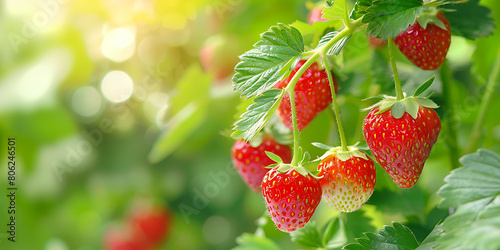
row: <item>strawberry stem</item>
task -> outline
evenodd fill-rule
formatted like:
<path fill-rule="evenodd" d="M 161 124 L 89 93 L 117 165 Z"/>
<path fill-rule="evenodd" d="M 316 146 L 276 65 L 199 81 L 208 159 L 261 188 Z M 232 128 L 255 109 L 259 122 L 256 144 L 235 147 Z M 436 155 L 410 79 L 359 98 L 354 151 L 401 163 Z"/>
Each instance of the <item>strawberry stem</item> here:
<path fill-rule="evenodd" d="M 300 154 L 299 145 L 300 147 L 299 139 L 298 122 L 297 118 L 297 114 L 295 104 L 295 93 L 294 89 L 289 89 L 288 92 L 290 97 L 291 111 L 292 115 L 293 133 L 294 143 L 293 152 L 292 163 L 291 161 L 292 166 L 297 166 L 299 162 L 298 162 L 300 158 Z"/>
<path fill-rule="evenodd" d="M 335 44 L 343 38 L 354 33 L 362 24 L 361 18 L 351 23 L 350 27 L 347 26 L 331 40 L 319 49 L 314 51 L 312 55 L 308 52 L 302 53 L 311 56 L 307 60 L 296 73 L 288 85 L 284 90 L 289 93 L 291 106 L 292 118 L 293 130 L 294 144 L 293 151 L 293 155 L 291 163 L 292 166 L 297 166 L 299 162 L 300 157 L 300 149 L 298 125 L 295 103 L 295 94 L 294 89 L 296 84 L 300 78 L 304 73 L 316 60 L 320 55 L 324 54 Z M 344 136 L 344 143 L 345 141 L 345 134 Z M 347 144 L 346 147 L 347 150 Z"/>
<path fill-rule="evenodd" d="M 488 80 L 486 88 L 481 104 L 479 113 L 475 123 L 472 130 L 471 138 L 467 147 L 465 151 L 465 154 L 471 153 L 475 148 L 478 140 L 482 132 L 480 131 L 486 116 L 486 112 L 491 101 L 491 95 L 495 90 L 496 84 L 497 84 L 496 80 L 499 74 L 500 70 L 500 50 L 499 50 L 494 64 L 491 70 Z"/>
<path fill-rule="evenodd" d="M 451 72 L 445 60 L 440 68 L 440 75 L 441 79 L 444 102 L 445 107 L 443 107 L 447 112 L 447 118 L 443 125 L 447 128 L 443 130 L 446 134 L 446 143 L 449 153 L 452 169 L 460 167 L 459 160 L 460 152 L 457 141 L 457 136 L 455 120 L 452 118 L 457 116 L 455 116 L 455 103 L 453 99 L 451 81 Z"/>
<path fill-rule="evenodd" d="M 390 58 L 391 65 L 394 76 L 395 85 L 396 91 L 396 99 L 401 101 L 404 97 L 403 90 L 402 92 L 401 84 L 398 73 L 396 64 L 395 55 L 395 51 L 394 44 L 393 40 L 391 36 L 389 36 L 388 41 L 388 43 Z"/>
<path fill-rule="evenodd" d="M 337 122 L 338 129 L 341 142 L 341 145 L 342 151 L 349 151 L 347 145 L 345 134 L 340 116 L 340 115 L 337 98 L 336 97 L 335 88 L 331 71 L 329 63 L 325 55 L 321 55 L 322 59 L 325 66 L 325 70 L 326 70 L 330 86 L 331 93 L 332 97 L 333 109 Z"/>
<path fill-rule="evenodd" d="M 347 7 L 347 0 L 343 0 L 345 1 L 340 1 L 341 5 L 344 5 L 339 7 L 344 8 L 344 14 L 343 19 L 344 23 L 347 28 L 351 28 L 351 21 L 349 17 L 349 15 Z"/>

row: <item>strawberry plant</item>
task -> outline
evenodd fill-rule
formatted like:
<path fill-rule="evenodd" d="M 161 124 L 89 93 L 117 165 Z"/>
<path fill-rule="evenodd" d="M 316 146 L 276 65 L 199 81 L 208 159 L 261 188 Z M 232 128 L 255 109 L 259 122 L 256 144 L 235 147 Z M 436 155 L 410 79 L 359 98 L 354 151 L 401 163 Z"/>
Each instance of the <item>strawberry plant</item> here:
<path fill-rule="evenodd" d="M 497 181 L 485 176 L 477 163 L 481 155 L 487 158 L 484 168 L 496 173 L 500 165 L 497 154 L 485 150 L 463 157 L 460 162 L 466 166 L 451 172 L 439 194 L 443 199 L 438 207 L 458 207 L 457 212 L 447 217 L 432 230 L 428 230 L 428 236 L 420 244 L 410 228 L 396 221 L 375 233 L 368 223 L 356 227 L 350 224 L 364 224 L 362 219 L 355 220 L 373 195 L 376 205 L 385 189 L 393 190 L 404 189 L 415 190 L 436 142 L 445 140 L 449 150 L 456 150 L 456 136 L 448 116 L 443 120 L 443 110 L 452 109 L 446 99 L 449 77 L 446 59 L 453 42 L 452 35 L 472 40 L 491 35 L 494 27 L 489 10 L 477 1 L 449 0 L 360 0 L 353 2 L 339 0 L 326 2 L 324 7 L 314 7 L 308 17 L 308 23 L 277 24 L 262 34 L 251 50 L 241 55 L 233 77 L 233 89 L 244 101 L 241 106 L 245 109 L 234 124 L 232 137 L 242 144 L 252 141 L 277 116 L 288 129 L 293 139 L 291 160 L 270 150 L 263 149 L 272 161 L 266 164 L 270 171 L 265 174 L 261 186 L 269 214 L 258 219 L 265 222 L 269 216 L 279 230 L 291 233 L 291 239 L 302 246 L 327 249 L 412 249 L 460 247 L 454 240 L 465 243 L 470 248 L 500 246 L 500 242 L 490 233 L 485 235 L 485 243 L 454 238 L 466 233 L 452 228 L 478 218 L 486 220 L 492 216 L 469 212 L 476 205 L 490 212 L 500 191 Z M 323 153 L 311 155 L 308 151 L 310 140 L 304 135 L 321 112 L 329 112 L 334 122 L 332 128 L 338 130 L 338 137 L 311 143 Z M 354 116 L 343 108 L 345 97 L 366 100 L 365 106 L 357 106 L 360 113 L 370 110 L 364 119 L 362 126 L 344 129 L 343 120 L 345 116 Z M 356 84 L 360 58 L 349 58 L 369 45 L 376 49 L 369 75 L 375 79 L 364 84 Z M 264 223 L 260 223 L 255 236 L 247 234 L 238 239 L 241 249 L 248 249 L 253 244 L 272 249 L 275 244 L 264 236 Z M 463 202 L 453 203 L 448 198 L 459 195 L 457 190 L 480 178 L 486 178 L 483 185 L 489 194 L 479 195 L 481 189 L 467 191 Z M 320 230 L 314 220 L 314 214 L 322 196 L 334 215 Z M 500 67 L 497 60 L 488 83 L 493 85 Z M 429 70 L 432 75 L 427 81 L 411 73 Z M 362 141 L 346 135 L 346 131 L 362 134 L 367 145 Z M 452 154 L 451 161 L 458 166 L 458 155 Z M 439 89 L 438 84 L 442 85 L 442 91 L 435 95 L 431 92 Z M 465 173 L 471 173 L 470 179 L 462 179 Z M 241 163 L 234 162 L 241 174 Z M 409 97 L 403 89 L 415 93 Z M 255 190 L 258 185 L 253 181 L 251 187 Z M 473 225 L 485 230 L 478 222 Z M 459 222 L 454 218 L 462 218 L 466 221 Z M 474 15 L 467 21 L 465 15 Z M 449 135 L 443 139 L 442 131 Z M 400 77 L 401 67 L 405 73 Z M 338 143 L 333 147 L 324 145 Z"/>

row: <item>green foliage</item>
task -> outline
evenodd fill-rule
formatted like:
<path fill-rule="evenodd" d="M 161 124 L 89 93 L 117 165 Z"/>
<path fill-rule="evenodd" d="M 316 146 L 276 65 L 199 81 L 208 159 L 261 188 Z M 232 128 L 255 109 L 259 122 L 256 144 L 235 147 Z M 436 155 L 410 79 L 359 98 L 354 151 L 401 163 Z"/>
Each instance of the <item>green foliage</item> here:
<path fill-rule="evenodd" d="M 403 250 L 416 249 L 419 245 L 410 229 L 403 225 L 397 222 L 393 222 L 393 226 L 386 226 L 382 229 L 381 229 L 376 233 L 365 233 L 365 237 L 357 239 L 357 243 L 350 244 L 344 247 L 344 249 L 352 250 L 365 249 L 399 249 Z"/>
<path fill-rule="evenodd" d="M 179 83 L 179 91 L 172 101 L 172 109 L 177 111 L 166 124 L 163 131 L 156 140 L 148 156 L 149 162 L 156 163 L 167 157 L 185 141 L 202 124 L 206 117 L 208 97 L 207 93 L 210 85 L 210 78 L 205 75 L 198 67 L 192 67 L 185 75 Z"/>
<path fill-rule="evenodd" d="M 235 68 L 236 73 L 231 80 L 234 82 L 234 90 L 241 92 L 242 96 L 249 98 L 260 95 L 271 88 L 282 76 L 280 73 L 283 67 L 289 62 L 299 57 L 304 50 L 304 42 L 301 34 L 295 27 L 281 24 L 272 27 L 266 32 L 261 35 L 261 40 L 254 45 L 255 48 L 247 52 L 240 57 L 241 61 Z"/>
<path fill-rule="evenodd" d="M 346 0 L 335 0 L 337 1 L 332 1 L 333 5 L 328 7 L 323 10 L 323 18 L 327 19 L 336 20 L 343 20 L 344 14 L 346 10 Z"/>
<path fill-rule="evenodd" d="M 232 249 L 235 250 L 249 250 L 260 249 L 279 250 L 280 248 L 274 242 L 267 238 L 251 234 L 246 233 L 236 239 L 238 246 Z"/>
<path fill-rule="evenodd" d="M 474 40 L 475 39 L 488 36 L 492 34 L 495 27 L 494 21 L 491 17 L 491 11 L 489 8 L 479 5 L 479 0 L 471 0 L 464 3 L 456 5 L 444 5 L 442 9 L 454 11 L 449 11 L 443 13 L 450 23 L 450 28 L 453 35 L 462 36 L 468 39 Z"/>
<path fill-rule="evenodd" d="M 285 91 L 281 89 L 272 89 L 267 91 L 260 96 L 254 99 L 254 103 L 249 106 L 246 111 L 241 117 L 239 121 L 235 123 L 234 129 L 235 131 L 232 135 L 233 138 L 238 139 L 252 140 L 257 134 L 267 123 L 274 113 L 278 106 L 285 93 Z"/>
<path fill-rule="evenodd" d="M 455 207 L 470 202 L 477 201 L 486 198 L 491 198 L 500 194 L 500 156 L 488 150 L 482 149 L 475 153 L 464 156 L 460 159 L 460 163 L 464 166 L 451 172 L 445 179 L 446 184 L 440 189 L 438 193 L 443 199 L 438 206 L 446 208 Z"/>
<path fill-rule="evenodd" d="M 395 37 L 401 32 L 407 29 L 409 25 L 412 25 L 415 21 L 417 16 L 426 8 L 423 4 L 422 0 L 381 0 L 377 1 L 374 1 L 372 5 L 366 9 L 366 13 L 363 17 L 363 23 L 368 23 L 367 34 L 380 38 L 386 39 L 390 36 Z"/>

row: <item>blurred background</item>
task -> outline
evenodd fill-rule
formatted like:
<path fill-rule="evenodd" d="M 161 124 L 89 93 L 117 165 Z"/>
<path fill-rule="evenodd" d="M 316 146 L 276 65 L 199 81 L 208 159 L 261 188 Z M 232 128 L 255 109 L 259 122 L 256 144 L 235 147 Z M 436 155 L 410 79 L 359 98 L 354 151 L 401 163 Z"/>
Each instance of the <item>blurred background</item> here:
<path fill-rule="evenodd" d="M 309 33 L 316 37 L 306 37 L 307 46 L 313 46 L 325 28 L 340 28 L 307 24 L 307 15 L 317 3 L 303 1 L 227 0 L 85 0 L 3 0 L 0 5 L 0 92 L 0 134 L 2 167 L 7 165 L 7 138 L 16 138 L 16 244 L 8 243 L 6 230 L 0 230 L 0 249 L 22 249 L 79 250 L 102 249 L 127 240 L 138 224 L 149 223 L 162 232 L 152 243 L 157 249 L 228 249 L 236 246 L 236 238 L 245 232 L 252 233 L 257 229 L 256 221 L 266 210 L 262 196 L 251 191 L 234 170 L 229 152 L 235 141 L 225 136 L 235 119 L 240 101 L 238 94 L 232 92 L 231 76 L 239 55 L 252 48 L 260 34 L 276 23 L 295 24 L 305 35 Z M 488 75 L 498 49 L 499 31 L 492 36 L 474 41 L 453 37 L 446 68 L 451 77 L 451 90 L 444 96 L 440 76 L 432 87 L 433 99 L 442 107 L 439 111 L 444 127 L 417 187 L 407 190 L 398 190 L 379 166 L 376 191 L 364 208 L 348 217 L 357 222 L 349 224 L 357 234 L 348 238 L 359 237 L 361 232 L 373 231 L 394 220 L 409 226 L 421 241 L 448 212 L 434 208 L 439 200 L 435 191 L 444 183 L 443 179 L 457 163 L 454 159 L 480 146 L 500 153 L 500 119 L 490 107 L 477 144 L 468 150 L 471 129 L 477 116 Z M 339 69 L 335 69 L 338 78 L 341 112 L 349 143 L 362 140 L 361 125 L 366 112 L 358 111 L 370 104 L 360 99 L 381 93 L 392 94 L 392 84 L 386 48 L 376 49 L 370 46 L 364 32 L 359 32 L 351 40 L 338 61 Z M 338 145 L 336 128 L 329 112 L 323 112 L 301 135 L 305 148 L 315 157 L 323 152 L 307 144 L 315 141 Z M 416 68 L 400 54 L 398 58 L 405 91 L 410 92 L 436 72 L 425 72 Z M 264 228 L 266 235 L 284 249 L 299 248 L 287 235 L 277 230 L 270 220 Z M 322 202 L 313 218 L 320 226 L 337 213 Z M 6 195 L 2 194 L 0 223 L 5 226 L 8 222 Z M 500 4 L 493 0 L 480 2 L 491 8 L 498 27 Z M 7 172 L 4 167 L 0 174 L 2 191 L 7 189 Z M 491 108 L 500 106 L 499 89 L 495 88 Z M 454 151 L 449 142 L 454 138 L 457 146 Z"/>

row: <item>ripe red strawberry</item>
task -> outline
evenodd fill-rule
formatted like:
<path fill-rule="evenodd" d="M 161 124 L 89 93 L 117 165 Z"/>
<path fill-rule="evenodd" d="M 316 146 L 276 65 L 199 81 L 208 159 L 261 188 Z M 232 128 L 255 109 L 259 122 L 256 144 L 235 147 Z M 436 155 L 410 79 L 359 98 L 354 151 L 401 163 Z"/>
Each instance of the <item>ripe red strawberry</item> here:
<path fill-rule="evenodd" d="M 292 152 L 289 146 L 277 143 L 274 139 L 269 136 L 263 138 L 262 142 L 258 147 L 254 147 L 249 143 L 242 140 L 237 140 L 232 149 L 232 159 L 235 166 L 245 182 L 255 192 L 259 193 L 262 191 L 260 187 L 264 176 L 270 169 L 267 169 L 266 166 L 276 163 L 268 157 L 264 152 L 268 151 L 277 155 L 280 156 L 285 163 L 290 163 L 292 156 Z"/>
<path fill-rule="evenodd" d="M 327 76 L 326 70 L 320 70 L 318 65 L 315 61 L 305 72 L 300 78 L 295 86 L 295 104 L 297 113 L 298 125 L 298 129 L 301 130 L 305 128 L 317 115 L 331 104 L 332 100 L 330 87 Z M 289 96 L 287 92 L 281 101 L 277 109 L 277 115 L 290 130 L 293 130 L 291 108 Z M 287 86 L 295 74 L 305 62 L 305 59 L 296 64 L 295 68 L 287 78 L 281 81 L 277 82 L 274 88 L 283 89 Z M 337 84 L 334 77 L 333 77 L 335 89 L 337 92 Z"/>
<path fill-rule="evenodd" d="M 344 161 L 338 158 L 336 154 L 332 153 L 322 160 L 318 168 L 320 172 L 317 177 L 323 177 L 318 180 L 322 188 L 323 196 L 329 205 L 341 212 L 352 212 L 360 209 L 363 205 L 372 195 L 376 181 L 376 170 L 373 162 L 364 152 L 358 151 L 362 157 L 351 155 L 348 159 Z"/>
<path fill-rule="evenodd" d="M 372 37 L 374 36 L 369 36 L 369 43 L 370 47 L 374 48 L 375 49 L 381 49 L 387 44 L 386 40 L 380 38 Z"/>
<path fill-rule="evenodd" d="M 425 70 L 436 70 L 444 61 L 450 45 L 451 41 L 450 24 L 444 16 L 442 12 L 438 12 L 437 17 L 446 26 L 446 30 L 441 28 L 437 24 L 429 23 L 425 30 L 417 21 L 404 32 L 402 32 L 393 40 L 403 54 L 412 62 L 417 66 Z"/>
<path fill-rule="evenodd" d="M 326 22 L 330 20 L 322 18 L 323 12 L 322 14 L 323 8 L 323 6 L 319 6 L 314 8 L 310 11 L 310 12 L 308 16 L 308 22 L 311 26 L 312 25 L 316 22 Z"/>
<path fill-rule="evenodd" d="M 265 176 L 262 183 L 262 192 L 266 202 L 268 210 L 272 219 L 279 230 L 286 232 L 292 232 L 304 226 L 309 221 L 321 199 L 321 187 L 318 181 L 309 174 L 305 177 L 299 173 L 293 168 L 284 173 L 277 172 L 279 166 L 270 170 Z"/>
<path fill-rule="evenodd" d="M 149 210 L 139 210 L 134 213 L 130 219 L 130 224 L 135 236 L 142 239 L 143 241 L 148 243 L 148 245 L 152 246 L 156 246 L 164 240 L 168 236 L 168 232 L 170 228 L 171 220 L 171 215 L 169 211 L 164 208 L 157 207 Z"/>
<path fill-rule="evenodd" d="M 439 117 L 433 109 L 418 105 L 418 112 L 415 120 L 407 111 L 398 119 L 394 118 L 390 109 L 380 114 L 376 114 L 380 108 L 373 108 L 366 117 L 363 126 L 363 134 L 371 151 L 381 165 L 391 177 L 394 182 L 401 188 L 409 188 L 415 185 L 422 171 L 424 164 L 430 153 L 433 146 L 437 140 L 441 126 Z"/>

